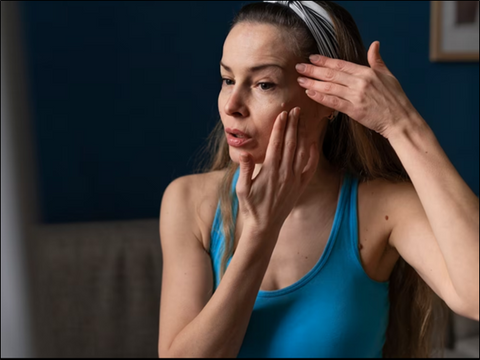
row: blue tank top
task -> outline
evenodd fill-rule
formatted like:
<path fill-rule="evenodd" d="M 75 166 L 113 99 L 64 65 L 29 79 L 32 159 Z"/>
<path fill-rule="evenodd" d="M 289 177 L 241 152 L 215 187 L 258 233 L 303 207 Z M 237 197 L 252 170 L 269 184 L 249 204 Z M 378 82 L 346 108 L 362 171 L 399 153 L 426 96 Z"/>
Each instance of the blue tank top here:
<path fill-rule="evenodd" d="M 389 319 L 389 282 L 378 282 L 370 278 L 362 268 L 358 247 L 357 201 L 358 180 L 346 172 L 342 185 L 331 232 L 323 253 L 316 265 L 301 279 L 288 287 L 273 291 L 259 290 L 247 330 L 238 357 L 255 357 L 262 358 L 279 357 L 362 357 L 381 358 Z M 210 254 L 214 273 L 214 291 L 218 288 L 220 266 L 224 243 L 220 208 L 218 205 L 212 229 Z M 233 215 L 235 220 L 238 210 L 238 200 L 234 191 L 240 170 L 237 171 L 232 182 L 233 206 Z"/>

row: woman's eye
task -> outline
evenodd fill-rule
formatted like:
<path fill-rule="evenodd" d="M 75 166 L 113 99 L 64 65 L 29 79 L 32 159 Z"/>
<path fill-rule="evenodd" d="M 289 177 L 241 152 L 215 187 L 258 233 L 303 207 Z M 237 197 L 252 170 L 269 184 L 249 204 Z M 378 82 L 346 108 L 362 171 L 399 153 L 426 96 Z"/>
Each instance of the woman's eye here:
<path fill-rule="evenodd" d="M 223 78 L 221 80 L 222 84 L 225 83 L 225 85 L 232 85 L 232 83 L 233 81 L 229 79 Z"/>
<path fill-rule="evenodd" d="M 263 83 L 258 83 L 258 85 L 263 91 L 267 91 L 272 90 L 275 86 L 275 84 L 274 83 L 262 82 Z M 234 81 L 230 79 L 225 78 L 221 78 L 221 83 L 226 85 L 227 86 L 233 85 L 234 83 Z"/>
<path fill-rule="evenodd" d="M 275 85 L 276 84 L 270 83 L 259 83 L 259 85 L 263 91 L 264 90 L 267 91 L 272 89 Z"/>

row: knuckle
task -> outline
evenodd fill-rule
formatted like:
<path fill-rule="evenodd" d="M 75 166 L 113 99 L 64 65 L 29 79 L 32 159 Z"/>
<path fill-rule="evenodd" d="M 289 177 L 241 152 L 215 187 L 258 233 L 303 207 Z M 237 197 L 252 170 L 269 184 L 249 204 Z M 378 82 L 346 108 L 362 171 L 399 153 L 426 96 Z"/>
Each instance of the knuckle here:
<path fill-rule="evenodd" d="M 357 108 L 356 115 L 356 117 L 359 118 L 364 118 L 366 114 L 366 108 L 365 106 L 361 106 L 358 110 Z"/>
<path fill-rule="evenodd" d="M 362 115 L 366 115 L 368 111 L 368 107 L 367 106 L 363 106 L 362 105 L 361 110 Z"/>
<path fill-rule="evenodd" d="M 297 145 L 296 141 L 290 140 L 291 141 L 287 141 L 286 146 L 287 149 L 291 151 L 295 149 Z"/>
<path fill-rule="evenodd" d="M 290 171 L 286 171 L 284 175 L 284 181 L 283 181 L 285 184 L 289 184 L 290 183 L 292 179 L 292 175 Z"/>
<path fill-rule="evenodd" d="M 286 172 L 281 172 L 279 175 L 279 182 L 280 184 L 284 184 L 288 182 L 289 178 L 288 177 L 288 173 Z"/>
<path fill-rule="evenodd" d="M 325 91 L 327 92 L 331 92 L 333 90 L 334 86 L 332 83 L 325 83 L 324 88 Z"/>
<path fill-rule="evenodd" d="M 340 105 L 340 100 L 336 97 L 332 97 L 331 102 L 334 107 L 336 107 Z"/>
<path fill-rule="evenodd" d="M 364 80 L 365 79 L 369 85 L 372 85 L 376 77 L 376 73 L 371 69 L 368 69 L 365 74 Z"/>
<path fill-rule="evenodd" d="M 346 63 L 342 60 L 340 60 L 335 62 L 335 68 L 340 71 L 343 71 L 345 68 Z"/>
<path fill-rule="evenodd" d="M 361 106 L 365 106 L 366 102 L 366 98 L 363 92 L 361 92 L 361 93 L 357 95 L 356 99 L 356 103 L 360 105 Z"/>
<path fill-rule="evenodd" d="M 279 151 L 281 149 L 281 145 L 282 145 L 281 141 L 275 140 L 274 142 L 273 140 L 272 146 L 274 150 L 275 151 Z"/>
<path fill-rule="evenodd" d="M 335 76 L 335 71 L 331 69 L 327 69 L 325 74 L 325 78 L 328 80 L 334 80 Z"/>
<path fill-rule="evenodd" d="M 299 151 L 298 155 L 299 157 L 299 159 L 302 163 L 307 157 L 307 155 L 305 151 L 304 150 L 300 150 L 302 151 Z"/>
<path fill-rule="evenodd" d="M 369 88 L 371 84 L 368 80 L 369 79 L 362 79 L 360 82 L 360 88 L 363 93 L 365 91 Z"/>

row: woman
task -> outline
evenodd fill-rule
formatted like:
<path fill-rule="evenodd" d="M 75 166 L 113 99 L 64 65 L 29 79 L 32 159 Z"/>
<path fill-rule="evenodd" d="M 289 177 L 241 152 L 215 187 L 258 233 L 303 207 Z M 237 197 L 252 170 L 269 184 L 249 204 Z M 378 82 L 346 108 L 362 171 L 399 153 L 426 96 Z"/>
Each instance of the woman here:
<path fill-rule="evenodd" d="M 221 120 L 213 132 L 213 160 L 208 171 L 176 179 L 166 189 L 161 203 L 160 234 L 164 261 L 159 330 L 159 356 L 166 357 L 430 357 L 434 322 L 443 318 L 432 315 L 436 298 L 457 313 L 478 320 L 479 290 L 478 200 L 451 164 L 424 119 L 416 111 L 380 57 L 378 42 L 373 43 L 366 55 L 357 27 L 348 12 L 334 2 L 260 2 L 244 6 L 235 18 L 224 45 L 220 68 L 223 81 L 218 101 Z"/>

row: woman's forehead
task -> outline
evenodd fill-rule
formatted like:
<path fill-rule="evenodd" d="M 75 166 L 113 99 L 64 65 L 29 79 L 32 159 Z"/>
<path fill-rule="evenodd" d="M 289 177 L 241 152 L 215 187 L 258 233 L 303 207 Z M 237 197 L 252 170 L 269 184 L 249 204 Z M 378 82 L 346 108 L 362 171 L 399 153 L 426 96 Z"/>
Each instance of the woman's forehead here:
<path fill-rule="evenodd" d="M 233 65 L 232 63 L 240 63 L 245 64 L 246 60 L 252 68 L 265 62 L 274 63 L 284 67 L 295 59 L 293 53 L 290 49 L 289 43 L 283 34 L 281 34 L 282 30 L 271 25 L 242 23 L 235 26 L 228 35 L 224 45 L 222 63 L 228 66 Z"/>

